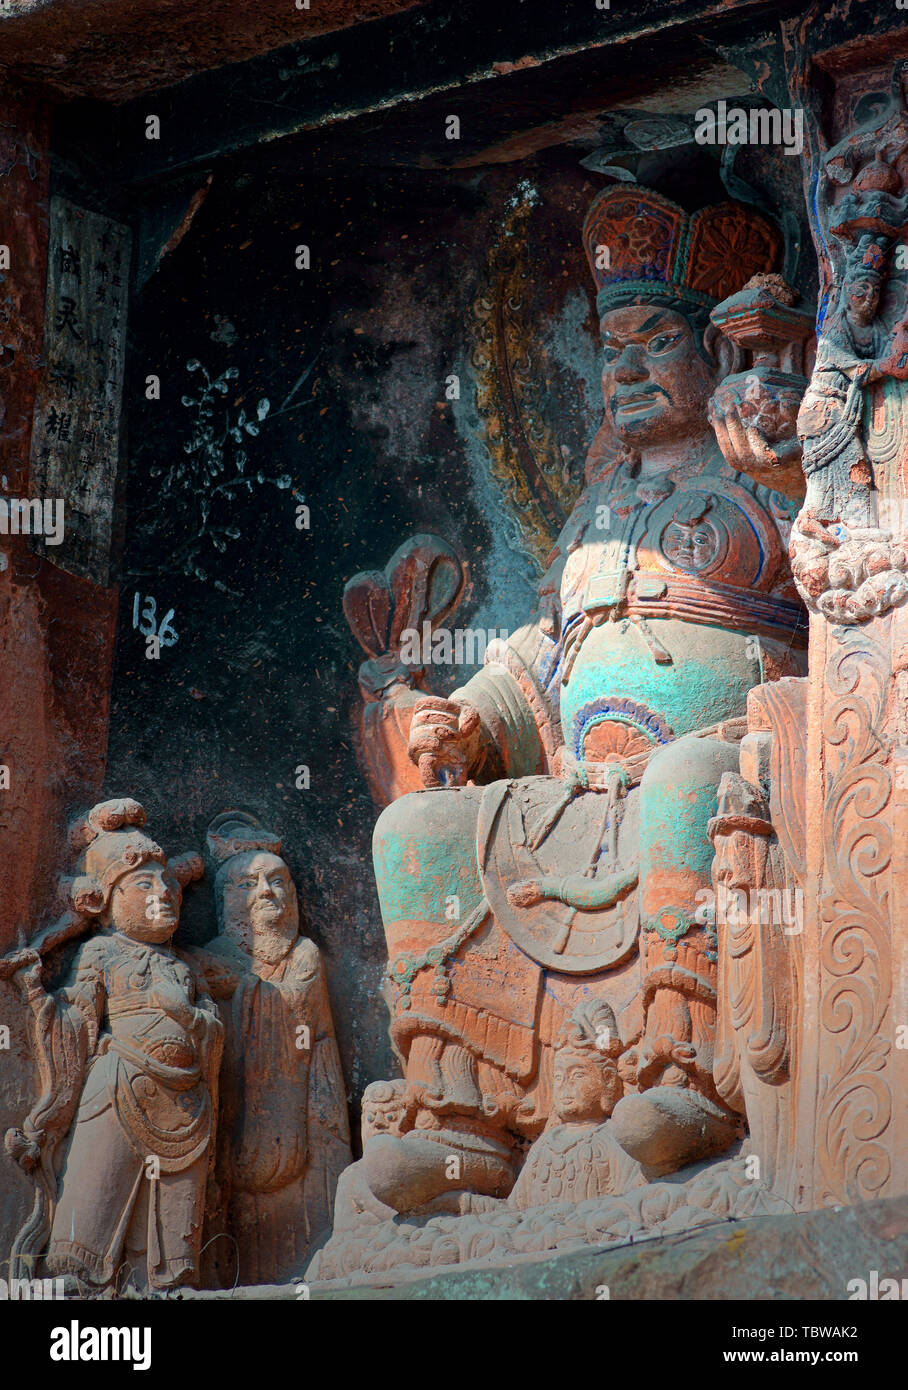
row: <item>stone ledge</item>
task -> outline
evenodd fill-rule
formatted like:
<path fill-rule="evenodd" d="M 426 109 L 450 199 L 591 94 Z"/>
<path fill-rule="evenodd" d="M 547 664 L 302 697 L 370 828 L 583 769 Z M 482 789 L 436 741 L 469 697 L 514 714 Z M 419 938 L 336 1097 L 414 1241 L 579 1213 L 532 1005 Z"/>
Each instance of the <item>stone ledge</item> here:
<path fill-rule="evenodd" d="M 579 1250 L 515 1261 L 505 1266 L 453 1270 L 432 1275 L 378 1279 L 371 1284 L 341 1289 L 310 1285 L 311 1300 L 488 1301 L 542 1301 L 597 1300 L 597 1290 L 607 1284 L 612 1301 L 668 1300 L 849 1301 L 848 1282 L 878 1272 L 879 1279 L 908 1277 L 908 1198 L 896 1198 L 848 1208 L 830 1209 L 797 1215 L 724 1220 L 687 1234 L 653 1237 L 618 1248 Z M 184 1291 L 183 1298 L 207 1300 L 291 1300 L 300 1297 L 293 1284 L 221 1291 Z"/>

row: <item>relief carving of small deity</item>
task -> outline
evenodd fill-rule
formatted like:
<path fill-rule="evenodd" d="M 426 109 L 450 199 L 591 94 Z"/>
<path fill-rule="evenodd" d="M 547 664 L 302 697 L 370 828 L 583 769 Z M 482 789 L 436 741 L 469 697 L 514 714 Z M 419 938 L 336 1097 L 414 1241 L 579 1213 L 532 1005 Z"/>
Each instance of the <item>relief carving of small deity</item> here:
<path fill-rule="evenodd" d="M 872 476 L 862 436 L 864 388 L 882 376 L 878 360 L 889 340 L 877 318 L 886 252 L 874 238 L 866 234 L 849 254 L 847 274 L 840 291 L 838 302 L 819 340 L 814 372 L 798 416 L 798 432 L 803 446 L 802 465 L 809 484 L 804 513 L 817 523 L 844 522 L 862 528 L 874 523 L 870 491 Z"/>
<path fill-rule="evenodd" d="M 625 1091 L 618 1067 L 622 1046 L 612 1010 L 604 1002 L 592 1000 L 580 1005 L 563 1025 L 555 1042 L 552 1113 L 545 1130 L 531 1147 L 507 1203 L 512 1207 L 529 1208 L 557 1201 L 580 1202 L 607 1195 L 623 1193 L 646 1182 L 641 1166 L 626 1153 L 612 1133 L 608 1118 Z"/>
<path fill-rule="evenodd" d="M 896 249 L 908 228 L 908 188 L 904 176 L 904 152 L 908 143 L 905 64 L 898 63 L 893 73 L 890 104 L 874 122 L 853 132 L 830 149 L 818 148 L 812 161 L 818 196 L 812 214 L 821 264 L 827 278 L 830 307 L 821 323 L 814 371 L 797 419 L 808 493 L 791 537 L 792 569 L 801 594 L 812 609 L 832 621 L 848 624 L 863 622 L 905 602 L 908 597 L 908 552 L 901 517 L 887 513 L 886 458 L 895 458 L 903 447 L 899 384 L 908 378 L 908 341 L 905 330 L 904 291 Z M 882 436 L 871 443 L 867 408 L 871 401 L 887 418 Z"/>

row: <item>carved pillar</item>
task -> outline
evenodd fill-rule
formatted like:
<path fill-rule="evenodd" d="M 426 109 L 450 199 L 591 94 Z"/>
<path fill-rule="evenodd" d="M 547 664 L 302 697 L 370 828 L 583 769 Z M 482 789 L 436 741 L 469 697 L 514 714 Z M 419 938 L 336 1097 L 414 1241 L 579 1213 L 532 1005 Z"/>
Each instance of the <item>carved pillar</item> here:
<path fill-rule="evenodd" d="M 858 628 L 842 629 L 820 617 L 813 619 L 808 717 L 808 821 L 801 1054 L 798 1083 L 798 1126 L 797 1205 L 838 1204 L 908 1191 L 908 1163 L 905 1146 L 908 1052 L 895 1046 L 899 1026 L 908 1020 L 908 936 L 901 928 L 897 906 L 908 890 L 905 859 L 905 791 L 897 787 L 898 758 L 896 682 L 892 678 L 895 632 L 904 633 L 904 614 L 887 614 Z"/>
<path fill-rule="evenodd" d="M 802 64 L 794 88 L 807 107 L 812 149 L 807 191 L 822 276 L 817 364 L 799 418 L 808 495 L 792 536 L 793 568 L 811 615 L 807 708 L 806 863 L 801 1004 L 797 1041 L 794 1201 L 801 1208 L 858 1202 L 908 1192 L 908 1059 L 903 1030 L 908 1021 L 908 941 L 903 906 L 908 900 L 906 689 L 908 562 L 905 543 L 908 452 L 905 243 L 908 226 L 908 121 L 903 64 L 895 66 L 889 108 L 857 127 L 851 115 L 859 98 L 880 85 L 878 71 L 863 84 L 854 76 L 820 108 L 809 66 Z"/>

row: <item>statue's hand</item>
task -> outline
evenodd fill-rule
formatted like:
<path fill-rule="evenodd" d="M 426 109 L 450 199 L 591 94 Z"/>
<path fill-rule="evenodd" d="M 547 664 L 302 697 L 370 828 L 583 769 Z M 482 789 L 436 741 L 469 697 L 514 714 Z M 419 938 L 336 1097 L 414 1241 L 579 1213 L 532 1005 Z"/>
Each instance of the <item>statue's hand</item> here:
<path fill-rule="evenodd" d="M 803 496 L 804 485 L 800 462 L 801 447 L 797 432 L 797 423 L 801 397 L 799 390 L 764 382 L 754 374 L 741 374 L 722 382 L 709 402 L 709 417 L 722 453 L 730 466 L 787 495 L 799 498 Z"/>
<path fill-rule="evenodd" d="M 4 970 L 0 971 L 0 978 L 11 978 L 26 1001 L 43 994 L 42 979 L 42 962 L 39 953 L 32 948 L 25 947 L 5 958 L 3 962 Z"/>
<path fill-rule="evenodd" d="M 479 714 L 471 705 L 428 695 L 416 704 L 410 728 L 408 751 L 410 757 L 417 765 L 427 787 L 464 785 L 478 763 L 481 744 L 481 722 Z"/>

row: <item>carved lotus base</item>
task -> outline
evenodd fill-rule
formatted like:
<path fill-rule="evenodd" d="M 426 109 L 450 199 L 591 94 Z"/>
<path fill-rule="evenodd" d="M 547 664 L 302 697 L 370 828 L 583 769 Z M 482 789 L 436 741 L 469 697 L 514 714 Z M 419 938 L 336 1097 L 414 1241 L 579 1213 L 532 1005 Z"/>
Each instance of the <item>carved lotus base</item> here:
<path fill-rule="evenodd" d="M 379 1275 L 408 1276 L 454 1266 L 471 1269 L 493 1267 L 553 1251 L 626 1245 L 640 1237 L 689 1231 L 720 1219 L 791 1212 L 789 1205 L 763 1185 L 748 1178 L 743 1156 L 706 1166 L 697 1165 L 679 1174 L 670 1182 L 654 1182 L 624 1194 L 574 1204 L 561 1202 L 522 1210 L 486 1200 L 487 1209 L 452 1215 L 399 1218 L 336 1234 L 311 1262 L 305 1278 L 312 1286 L 343 1287 L 374 1282 Z"/>

